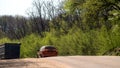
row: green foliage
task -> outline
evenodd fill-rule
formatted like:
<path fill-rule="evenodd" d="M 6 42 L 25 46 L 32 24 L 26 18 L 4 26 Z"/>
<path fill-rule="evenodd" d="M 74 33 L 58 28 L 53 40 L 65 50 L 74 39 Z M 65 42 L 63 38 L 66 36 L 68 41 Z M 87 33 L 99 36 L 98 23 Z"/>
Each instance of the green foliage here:
<path fill-rule="evenodd" d="M 73 12 L 69 14 L 76 13 L 78 15 L 80 15 L 80 16 L 82 20 L 82 24 L 81 22 L 82 26 L 81 27 L 93 29 L 96 28 L 100 28 L 104 25 L 108 28 L 106 29 L 110 29 L 112 26 L 114 22 L 112 22 L 108 19 L 112 19 L 112 21 L 116 19 L 118 20 L 119 18 L 120 2 L 119 0 L 67 0 L 65 4 L 65 10 L 68 10 L 67 13 L 71 12 Z M 113 11 L 111 12 L 115 11 L 117 12 L 113 13 L 118 15 L 112 16 L 112 18 L 108 18 L 111 16 L 109 12 Z M 79 14 L 78 14 L 77 12 L 79 12 Z"/>
<path fill-rule="evenodd" d="M 7 43 L 11 42 L 11 40 L 7 38 L 4 38 L 0 39 L 0 44 L 5 44 L 3 43 L 9 42 Z"/>
<path fill-rule="evenodd" d="M 41 37 L 40 36 L 35 34 L 30 34 L 32 35 L 27 36 L 20 40 L 22 44 L 21 47 L 21 55 L 22 59 L 24 57 L 36 57 L 37 50 L 41 47 L 39 46 L 42 46 L 40 42 L 41 41 Z"/>
<path fill-rule="evenodd" d="M 120 45 L 120 39 L 119 41 L 120 37 L 120 26 L 116 25 L 114 26 L 113 26 L 112 30 L 110 31 L 112 31 L 110 35 L 110 37 L 113 48 L 120 47 L 119 43 Z"/>
<path fill-rule="evenodd" d="M 97 30 L 91 30 L 88 32 L 84 32 L 80 29 L 79 29 L 76 27 L 72 28 L 67 35 L 56 36 L 56 35 L 51 32 L 52 33 L 46 33 L 46 36 L 43 38 L 39 37 L 39 35 L 35 35 L 33 34 L 29 36 L 22 40 L 23 45 L 22 45 L 21 49 L 24 49 L 22 50 L 21 51 L 21 57 L 35 57 L 36 55 L 36 50 L 40 48 L 43 45 L 53 45 L 58 48 L 59 55 L 102 55 L 111 49 L 115 48 L 120 47 L 119 45 L 120 43 L 119 44 L 120 40 L 119 42 L 120 35 L 119 28 L 118 26 L 114 27 L 113 26 L 113 30 L 110 33 L 109 35 L 109 33 L 105 27 L 102 28 Z"/>
<path fill-rule="evenodd" d="M 67 0 L 66 2 L 65 0 L 64 8 L 66 11 L 72 13 L 77 10 L 82 8 L 82 4 L 86 1 L 84 0 Z"/>

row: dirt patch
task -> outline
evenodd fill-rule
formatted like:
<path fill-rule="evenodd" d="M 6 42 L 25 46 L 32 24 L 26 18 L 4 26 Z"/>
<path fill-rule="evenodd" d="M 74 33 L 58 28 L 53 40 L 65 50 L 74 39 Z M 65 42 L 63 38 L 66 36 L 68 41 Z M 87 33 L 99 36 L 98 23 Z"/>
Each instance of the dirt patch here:
<path fill-rule="evenodd" d="M 26 59 L 16 59 L 4 60 L 0 60 L 0 68 L 68 68 L 68 67 L 61 63 L 55 61 L 47 60 L 44 58 L 28 58 Z"/>

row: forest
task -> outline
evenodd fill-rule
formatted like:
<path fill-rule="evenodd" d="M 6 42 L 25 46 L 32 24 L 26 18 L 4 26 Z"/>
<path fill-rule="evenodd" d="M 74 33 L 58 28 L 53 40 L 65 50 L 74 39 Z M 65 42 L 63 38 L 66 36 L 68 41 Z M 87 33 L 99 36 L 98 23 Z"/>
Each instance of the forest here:
<path fill-rule="evenodd" d="M 22 44 L 21 47 L 21 55 L 20 53 L 21 58 L 34 57 L 36 57 L 36 53 L 39 48 L 44 45 L 52 45 L 56 47 L 57 47 L 60 56 L 81 55 L 93 55 L 97 56 L 106 55 L 120 56 L 120 1 L 118 0 L 60 0 L 58 3 L 60 4 L 54 4 L 54 0 L 47 1 L 35 0 L 34 0 L 31 9 L 28 10 L 28 17 L 20 16 L 21 15 L 12 16 L 8 15 L 0 16 L 0 44 L 2 44 L 8 42 L 19 42 Z"/>

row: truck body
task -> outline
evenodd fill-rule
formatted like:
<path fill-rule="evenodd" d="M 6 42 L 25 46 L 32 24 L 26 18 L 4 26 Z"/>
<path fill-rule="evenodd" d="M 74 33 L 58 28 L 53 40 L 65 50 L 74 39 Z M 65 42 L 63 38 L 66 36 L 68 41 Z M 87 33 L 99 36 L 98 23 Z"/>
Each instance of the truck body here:
<path fill-rule="evenodd" d="M 20 45 L 22 44 L 18 43 L 7 43 L 0 45 L 0 59 L 15 59 L 20 57 Z"/>

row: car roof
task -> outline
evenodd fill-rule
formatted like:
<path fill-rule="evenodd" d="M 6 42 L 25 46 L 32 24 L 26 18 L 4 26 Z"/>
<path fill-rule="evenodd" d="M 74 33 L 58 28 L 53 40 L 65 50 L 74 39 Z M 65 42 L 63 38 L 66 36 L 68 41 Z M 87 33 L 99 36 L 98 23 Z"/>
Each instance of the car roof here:
<path fill-rule="evenodd" d="M 56 48 L 52 45 L 45 45 L 41 47 L 40 50 L 45 49 L 47 47 L 52 47 Z"/>

